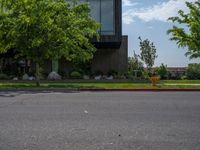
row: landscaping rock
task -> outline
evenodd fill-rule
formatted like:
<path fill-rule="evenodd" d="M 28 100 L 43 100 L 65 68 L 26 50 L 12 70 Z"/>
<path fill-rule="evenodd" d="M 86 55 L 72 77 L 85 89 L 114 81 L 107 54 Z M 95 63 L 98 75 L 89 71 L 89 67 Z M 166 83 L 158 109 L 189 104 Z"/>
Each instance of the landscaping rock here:
<path fill-rule="evenodd" d="M 16 81 L 18 80 L 18 77 L 14 77 L 13 80 Z"/>
<path fill-rule="evenodd" d="M 84 74 L 83 79 L 88 80 L 91 78 L 87 75 L 85 75 Z"/>
<path fill-rule="evenodd" d="M 108 76 L 104 75 L 103 74 L 102 79 L 106 79 L 107 77 Z"/>
<path fill-rule="evenodd" d="M 31 81 L 37 79 L 35 77 L 31 76 L 27 79 Z"/>
<path fill-rule="evenodd" d="M 97 80 L 101 80 L 102 76 L 100 74 L 99 76 L 95 76 L 95 78 L 93 79 Z"/>
<path fill-rule="evenodd" d="M 114 79 L 113 76 L 110 76 L 105 79 L 109 80 L 113 80 Z"/>
<path fill-rule="evenodd" d="M 56 72 L 52 72 L 48 75 L 48 79 L 51 80 L 61 80 L 61 76 L 57 73 Z"/>
<path fill-rule="evenodd" d="M 22 80 L 28 80 L 29 78 L 28 74 L 24 74 L 22 77 Z"/>

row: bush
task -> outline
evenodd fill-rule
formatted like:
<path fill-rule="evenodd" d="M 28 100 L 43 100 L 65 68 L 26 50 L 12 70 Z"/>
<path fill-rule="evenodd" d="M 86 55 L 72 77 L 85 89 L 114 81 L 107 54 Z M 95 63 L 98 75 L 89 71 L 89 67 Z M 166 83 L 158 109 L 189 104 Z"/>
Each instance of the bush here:
<path fill-rule="evenodd" d="M 117 71 L 113 70 L 109 70 L 107 74 L 109 76 L 116 76 L 118 74 Z"/>
<path fill-rule="evenodd" d="M 181 80 L 182 75 L 178 72 L 178 71 L 173 74 L 175 75 L 171 75 L 170 79 L 177 80 Z"/>
<path fill-rule="evenodd" d="M 80 73 L 77 71 L 73 71 L 72 73 L 71 71 L 70 77 L 74 79 L 81 79 L 82 77 L 81 73 Z"/>
<path fill-rule="evenodd" d="M 149 80 L 149 73 L 148 72 L 144 70 L 142 73 L 142 79 L 147 80 Z"/>
<path fill-rule="evenodd" d="M 10 78 L 6 75 L 7 74 L 2 73 L 0 75 L 0 80 L 6 80 Z"/>
<path fill-rule="evenodd" d="M 195 80 L 200 79 L 200 64 L 194 63 L 196 64 L 189 64 L 187 69 L 186 72 L 187 78 L 190 79 Z"/>
<path fill-rule="evenodd" d="M 128 78 L 130 79 L 134 79 L 135 77 L 135 73 L 137 76 L 137 78 L 141 78 L 144 70 L 143 63 L 139 60 L 138 56 L 134 53 L 134 57 L 129 57 L 128 60 Z"/>
<path fill-rule="evenodd" d="M 113 77 L 116 79 L 126 79 L 126 77 L 126 76 L 128 76 L 123 73 L 119 73 L 119 72 Z"/>
<path fill-rule="evenodd" d="M 59 69 L 58 73 L 62 78 L 66 78 L 66 73 L 64 71 L 60 71 Z"/>
<path fill-rule="evenodd" d="M 95 77 L 96 76 L 103 75 L 104 73 L 102 71 L 98 70 L 94 72 Z"/>
<path fill-rule="evenodd" d="M 182 77 L 181 75 L 181 80 L 187 80 L 187 76 L 183 75 Z"/>
<path fill-rule="evenodd" d="M 162 65 L 156 69 L 156 73 L 160 76 L 160 79 L 168 79 L 169 75 L 168 71 L 167 70 L 167 66 L 164 65 L 164 64 L 160 64 Z"/>

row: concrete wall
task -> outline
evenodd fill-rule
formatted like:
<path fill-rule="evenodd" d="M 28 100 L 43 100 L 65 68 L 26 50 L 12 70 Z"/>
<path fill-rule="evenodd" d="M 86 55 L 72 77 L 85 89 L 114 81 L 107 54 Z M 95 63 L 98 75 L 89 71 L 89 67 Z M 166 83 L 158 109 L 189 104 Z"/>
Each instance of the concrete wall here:
<path fill-rule="evenodd" d="M 92 71 L 94 72 L 98 70 L 100 70 L 106 73 L 110 70 L 115 70 L 119 72 L 123 73 L 127 72 L 128 64 L 128 36 L 123 36 L 120 48 L 116 49 L 98 49 L 94 57 L 92 64 Z"/>

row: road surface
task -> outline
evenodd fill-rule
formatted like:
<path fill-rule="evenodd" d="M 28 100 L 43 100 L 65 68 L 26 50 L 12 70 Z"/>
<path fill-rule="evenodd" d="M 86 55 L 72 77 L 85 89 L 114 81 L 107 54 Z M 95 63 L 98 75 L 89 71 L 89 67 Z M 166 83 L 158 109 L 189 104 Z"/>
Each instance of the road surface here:
<path fill-rule="evenodd" d="M 0 92 L 0 150 L 200 150 L 200 92 L 190 92 L 186 93 L 182 92 L 73 92 L 69 93 L 59 92 L 55 93 L 51 92 Z"/>

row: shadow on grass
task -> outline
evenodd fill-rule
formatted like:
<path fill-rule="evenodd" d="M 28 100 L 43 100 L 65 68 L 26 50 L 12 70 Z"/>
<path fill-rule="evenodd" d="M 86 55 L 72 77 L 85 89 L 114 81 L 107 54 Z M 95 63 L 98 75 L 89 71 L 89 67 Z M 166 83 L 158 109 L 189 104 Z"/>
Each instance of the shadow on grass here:
<path fill-rule="evenodd" d="M 125 79 L 121 80 L 123 79 L 118 80 L 120 79 L 108 80 L 96 80 L 92 79 L 88 80 L 80 79 L 73 79 L 69 80 L 52 80 L 54 81 L 48 80 L 41 80 L 41 83 L 70 83 L 68 84 L 73 83 L 104 83 L 102 84 L 111 83 L 150 83 L 150 81 L 148 80 L 133 80 Z M 22 83 L 26 84 L 24 83 L 34 84 L 35 82 L 36 81 L 31 81 L 19 80 L 15 81 L 11 80 L 0 80 L 0 83 Z"/>
<path fill-rule="evenodd" d="M 89 88 L 99 88 L 96 86 L 90 85 L 86 85 L 72 84 L 50 84 L 46 87 L 49 88 L 59 88 L 74 89 Z"/>

